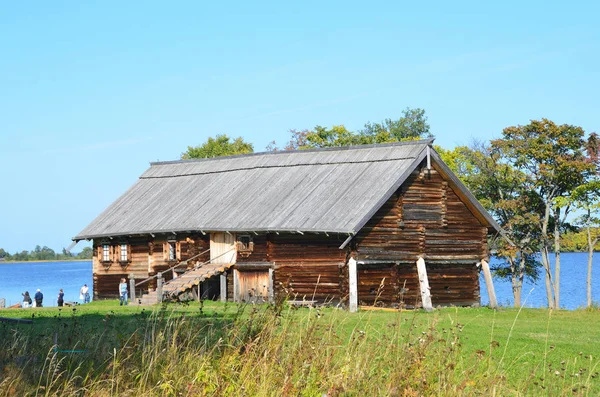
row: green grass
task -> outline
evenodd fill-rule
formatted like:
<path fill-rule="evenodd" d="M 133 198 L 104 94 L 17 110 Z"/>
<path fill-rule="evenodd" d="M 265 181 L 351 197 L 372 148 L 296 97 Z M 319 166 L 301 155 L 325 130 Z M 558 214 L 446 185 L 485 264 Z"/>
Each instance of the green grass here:
<path fill-rule="evenodd" d="M 0 323 L 0 395 L 244 395 L 442 395 L 600 395 L 600 347 L 596 342 L 600 328 L 600 312 L 592 310 L 556 311 L 533 309 L 493 311 L 489 309 L 449 308 L 427 313 L 420 311 L 364 311 L 354 314 L 331 308 L 318 309 L 290 308 L 284 305 L 249 306 L 208 302 L 147 308 L 132 305 L 119 307 L 118 301 L 102 301 L 71 308 L 12 309 L 0 312 L 3 317 L 33 318 L 33 325 Z"/>

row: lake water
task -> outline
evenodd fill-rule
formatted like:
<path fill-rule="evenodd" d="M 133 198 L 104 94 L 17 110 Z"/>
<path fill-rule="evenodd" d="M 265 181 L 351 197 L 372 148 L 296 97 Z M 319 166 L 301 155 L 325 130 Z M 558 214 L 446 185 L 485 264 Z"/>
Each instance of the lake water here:
<path fill-rule="evenodd" d="M 91 261 L 70 261 L 66 262 L 42 262 L 0 263 L 0 298 L 5 298 L 7 307 L 22 300 L 21 293 L 27 290 L 32 296 L 39 287 L 44 294 L 44 306 L 57 306 L 56 299 L 59 289 L 63 287 L 66 301 L 79 301 L 79 290 L 83 284 L 88 284 L 92 297 L 92 266 Z M 585 305 L 586 297 L 587 253 L 562 253 L 561 258 L 561 307 L 572 310 Z M 526 283 L 523 289 L 522 300 L 525 307 L 547 307 L 544 282 L 541 276 L 536 284 Z M 494 279 L 494 284 L 499 305 L 512 306 L 513 302 L 511 286 L 509 281 Z M 600 252 L 594 256 L 592 287 L 592 297 L 594 301 L 600 302 Z M 489 304 L 489 300 L 483 277 L 481 277 L 481 302 L 483 306 Z M 492 263 L 498 261 L 492 258 Z"/>
<path fill-rule="evenodd" d="M 561 253 L 560 308 L 572 310 L 580 307 L 584 307 L 586 303 L 587 253 Z M 539 279 L 535 284 L 528 282 L 524 283 L 521 300 L 524 307 L 547 307 L 543 267 Z M 502 281 L 494 278 L 494 283 L 498 304 L 504 306 L 513 306 L 512 288 L 510 281 Z M 595 253 L 592 272 L 592 300 L 600 303 L 600 253 Z M 481 291 L 481 301 L 482 305 L 490 304 L 483 275 L 480 279 Z M 554 268 L 554 254 L 550 254 L 552 268 Z M 491 263 L 495 263 L 499 260 L 494 258 Z"/>
<path fill-rule="evenodd" d="M 57 306 L 57 296 L 61 287 L 65 293 L 64 301 L 79 301 L 79 290 L 85 284 L 89 285 L 92 298 L 93 294 L 92 261 L 66 261 L 64 262 L 40 262 L 0 263 L 0 298 L 5 298 L 7 307 L 22 301 L 22 292 L 28 291 L 33 299 L 35 291 L 39 288 L 44 295 L 43 306 Z"/>

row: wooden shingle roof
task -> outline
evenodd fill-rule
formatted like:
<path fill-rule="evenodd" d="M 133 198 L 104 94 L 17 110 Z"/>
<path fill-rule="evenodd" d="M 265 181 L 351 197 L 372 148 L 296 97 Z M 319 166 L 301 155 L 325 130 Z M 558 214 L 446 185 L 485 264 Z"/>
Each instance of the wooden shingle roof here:
<path fill-rule="evenodd" d="M 150 167 L 133 186 L 114 202 L 73 239 L 77 240 L 111 236 L 194 231 L 280 231 L 325 232 L 355 234 L 399 187 L 426 156 L 432 140 L 312 150 L 261 153 L 206 159 L 151 163 Z M 467 190 L 466 192 L 490 222 L 490 227 L 498 226 Z"/>

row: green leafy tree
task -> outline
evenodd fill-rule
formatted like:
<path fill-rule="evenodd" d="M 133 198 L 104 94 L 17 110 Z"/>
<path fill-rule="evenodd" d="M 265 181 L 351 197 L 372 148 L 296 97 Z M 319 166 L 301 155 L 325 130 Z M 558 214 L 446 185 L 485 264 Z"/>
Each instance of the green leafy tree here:
<path fill-rule="evenodd" d="M 367 123 L 360 132 L 363 143 L 379 143 L 421 139 L 431 137 L 430 126 L 427 122 L 427 117 L 424 110 L 419 108 L 414 109 L 407 108 L 402 111 L 402 115 L 399 119 L 395 120 L 389 118 L 380 123 Z"/>
<path fill-rule="evenodd" d="M 252 144 L 244 141 L 243 137 L 239 137 L 232 140 L 226 135 L 217 135 L 215 138 L 209 137 L 207 141 L 201 145 L 195 147 L 189 146 L 186 152 L 182 153 L 181 158 L 184 159 L 193 159 L 210 158 L 224 156 L 253 153 L 254 149 Z"/>
<path fill-rule="evenodd" d="M 77 256 L 78 259 L 92 259 L 93 255 L 93 249 L 90 247 L 84 247 L 81 252 L 78 253 Z"/>
<path fill-rule="evenodd" d="M 306 145 L 299 147 L 300 149 L 310 147 L 315 148 L 338 147 L 362 144 L 361 143 L 360 135 L 348 130 L 344 125 L 335 125 L 330 128 L 319 126 L 317 126 L 311 131 L 306 134 Z"/>
<path fill-rule="evenodd" d="M 11 257 L 10 253 L 6 251 L 2 248 L 0 248 L 0 258 L 3 258 L 5 260 L 10 260 L 11 258 Z"/>
<path fill-rule="evenodd" d="M 500 151 L 495 151 L 488 145 L 474 142 L 471 148 L 462 146 L 450 151 L 443 151 L 441 156 L 448 165 L 464 182 L 487 210 L 494 216 L 509 238 L 511 243 L 503 238 L 495 238 L 490 243 L 496 250 L 497 256 L 504 260 L 493 269 L 496 277 L 508 279 L 511 283 L 515 306 L 520 308 L 523 282 L 526 277 L 534 281 L 538 278 L 540 264 L 535 254 L 539 244 L 539 234 L 535 209 L 540 205 L 537 196 L 524 188 L 523 183 L 525 175 L 508 163 Z"/>
<path fill-rule="evenodd" d="M 558 125 L 548 119 L 533 120 L 525 126 L 514 126 L 503 129 L 503 138 L 492 141 L 492 150 L 499 150 L 523 177 L 521 185 L 526 190 L 536 194 L 542 205 L 537 221 L 541 240 L 541 257 L 544 268 L 547 299 L 549 308 L 558 308 L 560 304 L 560 237 L 566 217 L 570 209 L 557 203 L 557 198 L 568 196 L 578 186 L 584 184 L 594 169 L 583 153 L 586 145 L 584 138 L 584 130 L 580 127 L 565 124 Z M 552 240 L 549 228 L 553 224 L 553 229 L 555 260 L 555 269 L 554 278 L 552 277 L 549 258 Z"/>
<path fill-rule="evenodd" d="M 594 249 L 600 237 L 599 229 L 600 225 L 600 182 L 594 181 L 593 183 L 585 185 L 577 189 L 572 197 L 576 208 L 583 210 L 585 213 L 575 220 L 585 229 L 587 239 L 586 244 L 588 255 L 586 289 L 587 307 L 591 307 L 592 303 L 592 269 Z"/>
<path fill-rule="evenodd" d="M 25 250 L 23 250 L 23 251 L 15 253 L 13 256 L 13 260 L 18 261 L 25 261 L 30 260 L 29 251 Z"/>
<path fill-rule="evenodd" d="M 343 125 L 335 125 L 330 128 L 317 125 L 311 130 L 299 130 L 293 129 L 289 131 L 291 135 L 289 142 L 285 145 L 284 150 L 294 150 L 314 148 L 337 147 L 356 145 L 385 143 L 420 139 L 432 137 L 424 109 L 414 109 L 406 108 L 399 119 L 386 119 L 379 123 L 366 123 L 363 129 L 356 131 L 350 131 Z M 267 146 L 267 150 L 280 150 L 274 141 Z"/>

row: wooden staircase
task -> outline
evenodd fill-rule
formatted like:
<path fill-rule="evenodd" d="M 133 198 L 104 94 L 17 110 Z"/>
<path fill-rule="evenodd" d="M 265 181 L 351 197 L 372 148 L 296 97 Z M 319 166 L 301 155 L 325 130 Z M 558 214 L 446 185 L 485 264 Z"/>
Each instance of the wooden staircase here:
<path fill-rule="evenodd" d="M 220 263 L 211 263 L 212 260 L 218 258 L 214 258 L 206 262 L 202 263 L 186 271 L 177 277 L 163 283 L 162 286 L 162 297 L 159 299 L 157 290 L 150 291 L 142 296 L 137 303 L 141 305 L 153 305 L 163 301 L 177 300 L 180 295 L 190 291 L 204 281 L 212 277 L 219 275 L 223 273 L 233 266 L 233 263 L 226 264 Z M 135 285 L 140 285 L 155 277 L 154 276 Z M 187 263 L 186 261 L 173 267 L 170 270 Z M 227 252 L 219 256 L 220 257 L 228 253 Z"/>
<path fill-rule="evenodd" d="M 176 300 L 179 295 L 188 291 L 202 282 L 214 276 L 221 274 L 230 268 L 233 264 L 208 263 L 195 268 L 191 269 L 180 275 L 178 277 L 168 281 L 163 284 L 163 300 Z M 140 301 L 140 305 L 152 305 L 158 303 L 158 295 L 156 290 L 143 295 Z"/>

